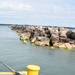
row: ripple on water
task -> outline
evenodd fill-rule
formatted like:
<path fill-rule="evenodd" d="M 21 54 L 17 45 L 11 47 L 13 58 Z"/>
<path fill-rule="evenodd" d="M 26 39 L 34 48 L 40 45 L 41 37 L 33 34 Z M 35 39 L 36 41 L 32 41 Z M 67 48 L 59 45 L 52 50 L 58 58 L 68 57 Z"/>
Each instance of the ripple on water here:
<path fill-rule="evenodd" d="M 39 65 L 41 68 L 40 75 L 75 75 L 75 51 L 62 50 L 58 49 L 51 50 L 50 48 L 46 47 L 40 47 L 33 45 L 29 44 L 31 43 L 25 44 L 21 44 L 23 43 L 19 40 L 19 36 L 16 33 L 12 31 L 7 27 L 2 26 L 2 28 L 0 25 L 0 60 L 1 60 L 13 68 L 18 71 L 23 70 L 27 70 L 26 67 L 28 64 L 32 64 Z M 0 71 L 10 71 L 2 65 L 0 63 Z"/>

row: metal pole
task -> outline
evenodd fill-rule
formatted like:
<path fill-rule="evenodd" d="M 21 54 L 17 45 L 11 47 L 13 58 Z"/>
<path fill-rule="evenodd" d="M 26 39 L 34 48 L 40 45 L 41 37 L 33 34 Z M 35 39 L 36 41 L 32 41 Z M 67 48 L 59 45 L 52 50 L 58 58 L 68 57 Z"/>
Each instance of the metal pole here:
<path fill-rule="evenodd" d="M 22 75 L 16 71 L 9 66 L 4 63 L 0 61 L 1 65 L 2 64 L 13 72 L 16 73 L 13 75 Z"/>

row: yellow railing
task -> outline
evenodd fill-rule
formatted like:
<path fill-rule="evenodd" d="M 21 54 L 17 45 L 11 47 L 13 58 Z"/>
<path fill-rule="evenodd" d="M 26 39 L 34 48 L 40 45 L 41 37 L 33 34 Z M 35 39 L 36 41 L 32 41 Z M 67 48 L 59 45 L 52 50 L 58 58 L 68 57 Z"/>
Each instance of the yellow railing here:
<path fill-rule="evenodd" d="M 36 65 L 28 65 L 27 67 L 27 71 L 22 71 L 18 73 L 25 75 L 23 74 L 28 75 L 39 75 L 40 67 Z M 0 75 L 13 75 L 13 72 L 0 72 Z"/>

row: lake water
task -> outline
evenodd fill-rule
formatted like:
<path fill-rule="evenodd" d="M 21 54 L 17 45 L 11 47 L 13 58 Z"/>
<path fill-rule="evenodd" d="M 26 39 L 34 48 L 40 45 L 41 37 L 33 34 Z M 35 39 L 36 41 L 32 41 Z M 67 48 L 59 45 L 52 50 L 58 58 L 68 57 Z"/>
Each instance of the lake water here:
<path fill-rule="evenodd" d="M 41 67 L 40 74 L 41 75 L 75 75 L 75 51 L 66 50 L 60 49 L 55 49 L 53 50 L 48 47 L 40 47 L 32 45 L 29 41 L 28 44 L 22 44 L 22 43 L 19 39 L 19 37 L 16 32 L 12 31 L 8 26 L 0 26 L 0 61 L 4 62 L 5 63 L 14 69 L 18 71 L 22 71 L 27 70 L 26 67 L 27 65 L 32 64 L 37 65 Z M 8 69 L 1 64 L 0 65 L 0 71 L 9 71 Z"/>

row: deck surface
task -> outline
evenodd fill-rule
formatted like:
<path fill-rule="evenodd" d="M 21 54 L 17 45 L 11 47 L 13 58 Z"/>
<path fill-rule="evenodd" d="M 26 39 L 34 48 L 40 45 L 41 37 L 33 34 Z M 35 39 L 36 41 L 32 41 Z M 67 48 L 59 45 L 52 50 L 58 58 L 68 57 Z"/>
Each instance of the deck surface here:
<path fill-rule="evenodd" d="M 14 73 L 10 72 L 0 72 L 0 75 L 14 75 Z M 22 75 L 27 75 L 27 72 L 26 71 L 25 71 L 18 72 Z"/>

